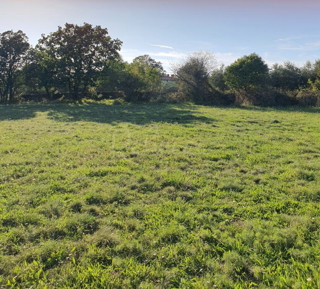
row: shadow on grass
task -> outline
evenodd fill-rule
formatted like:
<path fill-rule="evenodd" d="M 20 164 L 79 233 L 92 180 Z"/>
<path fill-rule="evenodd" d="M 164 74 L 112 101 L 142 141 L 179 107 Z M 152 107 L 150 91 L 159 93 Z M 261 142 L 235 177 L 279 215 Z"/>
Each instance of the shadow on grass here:
<path fill-rule="evenodd" d="M 101 123 L 116 124 L 122 122 L 127 122 L 135 124 L 142 125 L 154 122 L 160 122 L 186 124 L 196 122 L 202 122 L 211 123 L 215 119 L 197 115 L 197 106 L 193 105 L 186 105 L 180 104 L 176 105 L 160 104 L 146 104 L 114 105 L 109 105 L 96 103 L 83 105 L 62 103 L 48 103 L 44 104 L 7 105 L 7 106 L 0 105 L 0 121 L 9 120 L 17 120 L 34 118 L 38 112 L 47 112 L 49 119 L 62 122 L 71 122 L 84 121 Z M 235 109 L 264 112 L 271 111 L 314 113 L 320 113 L 320 108 L 310 107 L 312 108 L 300 107 L 277 107 L 273 108 L 248 106 L 231 106 L 229 107 L 218 107 L 221 109 Z"/>
<path fill-rule="evenodd" d="M 251 106 L 247 106 L 243 105 L 245 106 L 232 106 L 228 107 L 226 106 L 222 107 L 218 107 L 224 109 L 230 109 L 230 108 L 243 110 L 254 111 L 266 112 L 271 111 L 291 112 L 295 112 L 312 113 L 320 113 L 320 107 L 302 107 L 296 106 L 280 107 L 282 106 L 274 107 L 265 107 Z"/>
<path fill-rule="evenodd" d="M 17 120 L 33 118 L 36 116 L 36 112 L 45 111 L 49 110 L 48 109 L 41 105 L 0 105 L 0 121 L 11 120 Z"/>
<path fill-rule="evenodd" d="M 214 121 L 213 119 L 202 116 L 195 115 L 196 110 L 194 106 L 188 105 L 147 104 L 116 105 L 94 104 L 87 104 L 83 105 L 73 104 L 62 104 L 64 103 L 52 104 L 36 104 L 18 105 L 0 106 L 0 121 L 7 120 L 14 120 L 34 118 L 38 112 L 48 112 L 48 118 L 56 121 L 65 122 L 71 122 L 84 121 L 101 123 L 116 124 L 122 122 L 127 122 L 140 125 L 156 122 L 160 122 L 186 124 L 199 121 L 209 123 Z"/>

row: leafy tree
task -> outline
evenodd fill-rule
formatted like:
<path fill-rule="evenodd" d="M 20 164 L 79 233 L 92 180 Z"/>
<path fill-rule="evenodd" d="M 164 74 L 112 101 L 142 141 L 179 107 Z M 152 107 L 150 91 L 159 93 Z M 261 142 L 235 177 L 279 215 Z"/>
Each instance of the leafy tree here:
<path fill-rule="evenodd" d="M 210 77 L 210 82 L 212 86 L 220 90 L 220 91 L 224 91 L 228 89 L 228 87 L 225 82 L 224 75 L 225 71 L 225 67 L 226 66 L 222 65 L 221 66 L 213 70 Z"/>
<path fill-rule="evenodd" d="M 137 64 L 141 66 L 145 66 L 147 67 L 156 69 L 158 72 L 162 74 L 165 73 L 165 70 L 164 70 L 161 62 L 158 62 L 152 58 L 148 55 L 137 56 L 133 61 L 133 64 Z"/>
<path fill-rule="evenodd" d="M 264 104 L 270 104 L 269 95 L 266 95 L 267 84 L 268 78 L 268 74 L 269 70 L 267 64 L 263 61 L 261 57 L 254 53 L 247 56 L 242 57 L 226 68 L 224 77 L 228 86 L 236 92 L 237 101 L 241 103 L 246 102 L 251 103 L 257 105 Z"/>
<path fill-rule="evenodd" d="M 57 31 L 52 33 L 47 36 L 43 35 L 35 49 L 49 58 L 47 63 L 53 64 L 54 68 L 55 78 L 61 83 L 67 83 L 67 88 L 75 100 L 84 95 L 88 90 L 90 86 L 95 86 L 100 72 L 101 72 L 109 59 L 118 58 L 122 43 L 119 39 L 112 40 L 108 34 L 108 30 L 104 29 L 99 26 L 94 27 L 86 23 L 82 26 L 66 23 L 64 28 L 59 27 Z"/>
<path fill-rule="evenodd" d="M 99 90 L 109 94 L 110 96 L 115 95 L 123 95 L 127 101 L 149 101 L 151 97 L 156 95 L 159 91 L 161 84 L 161 78 L 163 69 L 161 63 L 156 61 L 148 56 L 140 56 L 135 58 L 131 64 L 117 60 L 113 60 L 109 61 L 102 73 L 99 80 Z"/>
<path fill-rule="evenodd" d="M 19 74 L 21 71 L 25 62 L 26 55 L 30 45 L 29 45 L 27 36 L 20 30 L 16 32 L 8 31 L 0 34 L 0 101 L 3 103 L 9 103 L 13 101 L 13 99 Z"/>
<path fill-rule="evenodd" d="M 320 60 L 316 60 L 314 64 L 310 67 L 312 67 L 311 70 L 309 65 L 309 74 L 308 83 L 312 90 L 315 91 L 320 91 Z"/>
<path fill-rule="evenodd" d="M 30 49 L 28 55 L 28 60 L 24 68 L 24 72 L 25 84 L 28 89 L 34 92 L 39 91 L 45 90 L 49 98 L 51 98 L 53 93 L 55 92 L 57 88 L 65 88 L 65 84 L 61 83 L 58 78 L 55 70 L 57 65 L 58 60 L 55 58 L 49 56 L 46 51 L 42 51 L 35 49 Z"/>
<path fill-rule="evenodd" d="M 313 65 L 310 61 L 307 61 L 300 70 L 301 70 L 300 85 L 301 88 L 307 88 L 311 85 L 309 85 L 309 80 L 314 81 L 316 77 L 316 76 Z"/>
<path fill-rule="evenodd" d="M 301 84 L 301 71 L 294 63 L 290 62 L 286 62 L 282 65 L 276 64 L 274 64 L 271 71 L 270 72 L 270 77 L 271 85 L 276 88 L 282 90 L 292 91 L 298 89 Z"/>
<path fill-rule="evenodd" d="M 210 82 L 210 77 L 212 73 L 216 67 L 216 61 L 213 54 L 206 52 L 199 52 L 191 54 L 187 58 L 187 59 L 175 65 L 173 65 L 172 69 L 178 79 L 179 85 L 180 90 L 188 96 L 189 98 L 197 103 L 205 103 L 211 101 L 213 98 L 213 93 L 215 90 Z"/>
<path fill-rule="evenodd" d="M 226 68 L 225 77 L 226 83 L 233 89 L 240 92 L 243 91 L 249 91 L 253 88 L 255 88 L 265 84 L 268 77 L 268 72 L 269 70 L 267 64 L 263 61 L 261 57 L 254 53 L 247 56 L 245 56 L 237 60 L 232 64 Z"/>
<path fill-rule="evenodd" d="M 132 63 L 128 67 L 129 72 L 131 75 L 131 81 L 129 82 L 140 85 L 133 91 L 132 90 L 131 97 L 127 100 L 144 101 L 149 101 L 151 97 L 155 96 L 159 92 L 161 85 L 161 77 L 164 72 L 161 62 L 156 61 L 147 55 L 142 55 L 144 56 L 139 56 L 134 59 Z"/>
<path fill-rule="evenodd" d="M 120 60 L 111 60 L 105 67 L 101 74 L 99 79 L 98 90 L 104 94 L 108 94 L 109 96 L 120 95 L 121 94 L 129 100 L 134 97 L 133 96 L 138 89 L 141 85 L 140 79 L 131 72 L 131 65 L 127 63 Z"/>

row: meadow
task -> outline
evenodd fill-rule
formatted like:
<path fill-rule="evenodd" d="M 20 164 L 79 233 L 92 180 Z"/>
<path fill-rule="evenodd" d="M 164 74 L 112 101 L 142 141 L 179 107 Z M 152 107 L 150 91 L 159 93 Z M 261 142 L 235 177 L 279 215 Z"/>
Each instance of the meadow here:
<path fill-rule="evenodd" d="M 0 288 L 239 288 L 320 288 L 320 109 L 235 107 L 221 108 L 190 105 L 147 104 L 113 105 L 105 103 L 64 104 L 58 103 L 0 106 Z"/>

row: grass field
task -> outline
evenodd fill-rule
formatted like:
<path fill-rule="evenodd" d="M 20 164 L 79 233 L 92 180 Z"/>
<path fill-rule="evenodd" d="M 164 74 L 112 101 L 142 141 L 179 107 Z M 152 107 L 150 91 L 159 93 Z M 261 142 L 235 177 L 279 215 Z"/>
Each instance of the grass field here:
<path fill-rule="evenodd" d="M 273 288 L 320 288 L 320 109 L 298 109 L 220 108 L 186 105 L 111 105 L 94 103 L 81 105 L 55 104 L 0 106 L 0 288 Z"/>

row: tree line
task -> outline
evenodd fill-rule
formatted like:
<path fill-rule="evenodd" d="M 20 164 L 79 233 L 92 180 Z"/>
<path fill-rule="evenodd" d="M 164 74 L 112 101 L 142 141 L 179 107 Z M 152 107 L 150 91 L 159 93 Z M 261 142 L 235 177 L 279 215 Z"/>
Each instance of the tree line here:
<path fill-rule="evenodd" d="M 174 74 L 172 81 L 163 83 L 162 77 L 165 73 L 162 64 L 153 59 L 148 55 L 137 56 L 130 64 L 122 60 L 120 53 L 122 41 L 110 37 L 106 28 L 85 23 L 81 26 L 67 23 L 64 27 L 58 27 L 58 30 L 47 35 L 42 35 L 35 47 L 31 47 L 25 33 L 20 30 L 16 32 L 10 31 L 0 33 L 0 103 L 4 104 L 13 103 L 23 100 L 39 100 L 44 98 L 48 100 L 64 97 L 76 101 L 86 98 L 100 99 L 105 98 L 113 98 L 129 102 L 174 102 L 191 101 L 198 104 L 229 105 L 234 103 L 272 106 L 277 105 L 299 105 L 320 106 L 320 59 L 313 63 L 308 62 L 302 67 L 297 67 L 294 63 L 288 62 L 281 64 L 275 64 L 270 68 L 260 56 L 254 53 L 240 58 L 229 66 L 219 65 L 213 54 L 205 52 L 193 53 L 179 63 L 174 64 L 171 68 Z"/>

